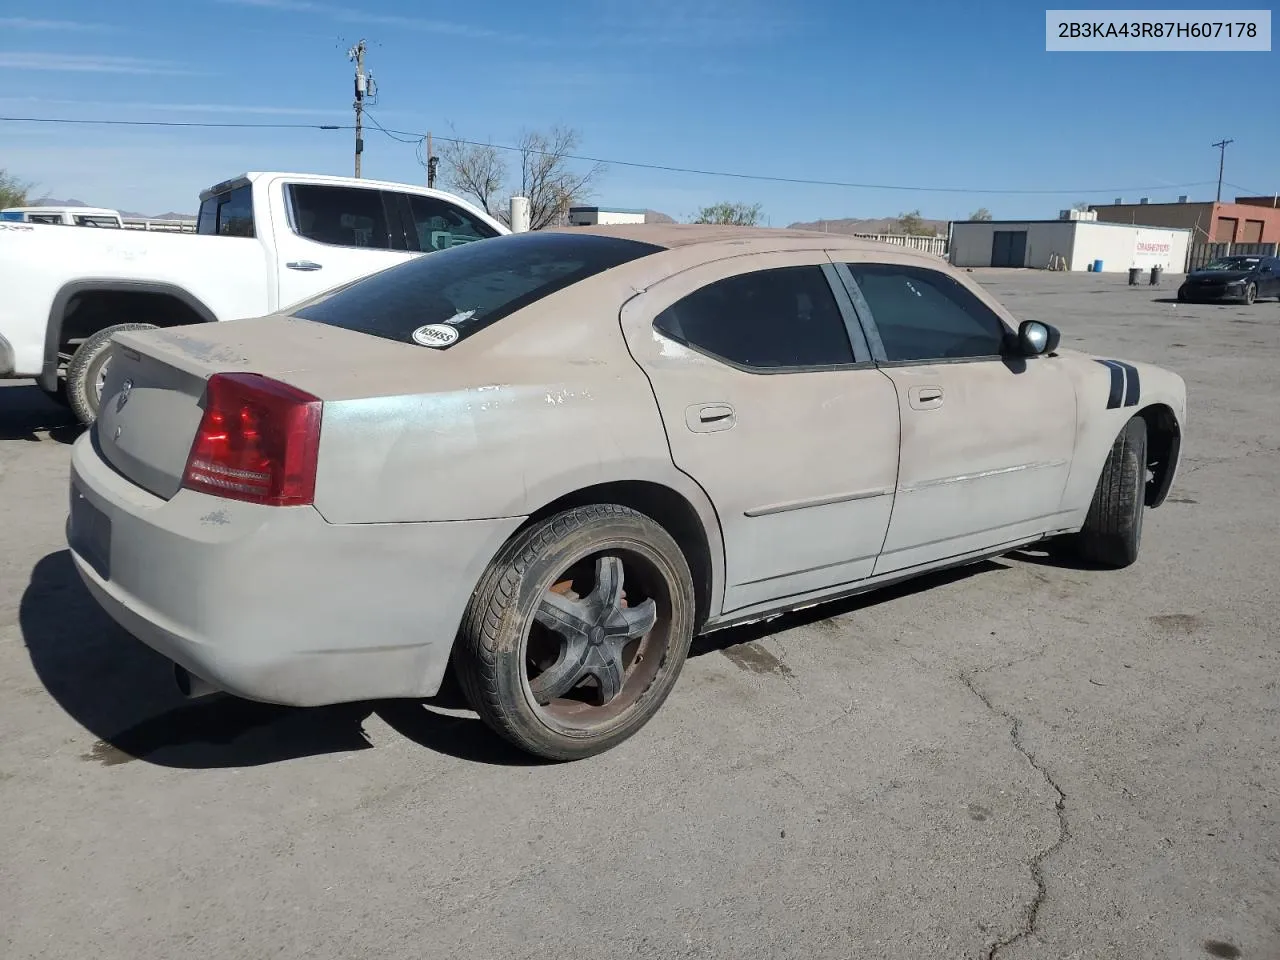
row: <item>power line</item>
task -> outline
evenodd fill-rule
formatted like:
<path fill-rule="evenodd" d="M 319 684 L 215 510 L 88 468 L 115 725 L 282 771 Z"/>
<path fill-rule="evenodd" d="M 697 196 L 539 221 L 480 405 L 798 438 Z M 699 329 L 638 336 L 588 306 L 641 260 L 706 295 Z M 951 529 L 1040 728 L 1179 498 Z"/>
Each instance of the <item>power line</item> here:
<path fill-rule="evenodd" d="M 1001 195 L 1080 195 L 1169 190 L 1209 185 L 1215 181 L 1118 187 L 1058 189 L 960 188 L 867 183 L 721 171 L 644 162 L 607 159 L 583 155 L 555 154 L 566 159 L 615 166 L 683 174 L 798 185 L 923 193 Z M 351 124 L 264 123 L 226 122 L 114 120 L 0 116 L 0 122 L 152 127 L 334 131 L 355 129 Z M 437 137 L 437 139 L 465 146 L 487 147 L 508 152 L 526 152 L 521 147 L 448 137 Z M 406 143 L 420 143 L 426 134 L 374 125 L 393 140 L 398 136 L 411 137 Z M 529 153 L 547 155 L 544 151 L 530 150 Z"/>

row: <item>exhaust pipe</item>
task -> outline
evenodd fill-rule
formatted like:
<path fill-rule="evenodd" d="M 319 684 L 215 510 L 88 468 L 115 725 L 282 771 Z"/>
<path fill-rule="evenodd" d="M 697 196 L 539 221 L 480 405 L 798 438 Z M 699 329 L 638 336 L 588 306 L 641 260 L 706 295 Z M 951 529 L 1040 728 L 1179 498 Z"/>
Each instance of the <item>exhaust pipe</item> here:
<path fill-rule="evenodd" d="M 175 682 L 181 694 L 188 699 L 200 698 L 220 692 L 217 687 L 200 677 L 191 673 L 179 665 L 175 664 L 174 669 Z"/>

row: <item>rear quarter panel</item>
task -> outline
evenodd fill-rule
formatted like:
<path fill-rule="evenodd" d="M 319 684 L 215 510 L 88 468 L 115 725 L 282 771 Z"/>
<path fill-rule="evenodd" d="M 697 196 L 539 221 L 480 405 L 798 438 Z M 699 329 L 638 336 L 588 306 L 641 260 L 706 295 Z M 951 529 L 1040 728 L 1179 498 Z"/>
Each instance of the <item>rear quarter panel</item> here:
<path fill-rule="evenodd" d="M 628 353 L 620 328 L 619 307 L 629 291 L 622 279 L 605 275 L 558 293 L 442 351 L 405 345 L 424 354 L 419 389 L 389 394 L 374 383 L 368 397 L 329 401 L 325 405 L 315 506 L 334 523 L 407 522 L 525 516 L 566 494 L 600 483 L 642 479 L 680 491 L 713 524 L 715 515 L 699 489 L 673 466 L 657 406 L 647 379 Z M 402 372 L 395 377 L 399 388 L 407 386 Z"/>
<path fill-rule="evenodd" d="M 75 293 L 101 283 L 158 284 L 180 288 L 220 320 L 260 315 L 269 311 L 268 254 L 261 240 L 141 231 L 74 229 L 53 225 L 0 224 L 0 328 L 14 348 L 17 376 L 35 376 L 41 373 L 45 357 L 47 329 L 62 320 L 59 308 Z"/>

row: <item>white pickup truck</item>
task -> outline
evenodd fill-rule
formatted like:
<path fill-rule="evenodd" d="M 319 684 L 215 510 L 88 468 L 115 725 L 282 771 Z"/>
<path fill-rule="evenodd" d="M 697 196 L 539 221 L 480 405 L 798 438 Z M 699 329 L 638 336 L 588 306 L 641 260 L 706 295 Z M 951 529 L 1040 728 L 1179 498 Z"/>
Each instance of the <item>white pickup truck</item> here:
<path fill-rule="evenodd" d="M 83 423 L 95 419 L 112 336 L 117 330 L 190 324 L 264 315 L 415 256 L 510 232 L 501 222 L 456 196 L 423 187 L 362 179 L 286 173 L 250 173 L 203 191 L 196 235 L 122 230 L 68 230 L 36 223 L 0 221 L 0 379 L 36 379 L 47 394 L 64 400 Z"/>

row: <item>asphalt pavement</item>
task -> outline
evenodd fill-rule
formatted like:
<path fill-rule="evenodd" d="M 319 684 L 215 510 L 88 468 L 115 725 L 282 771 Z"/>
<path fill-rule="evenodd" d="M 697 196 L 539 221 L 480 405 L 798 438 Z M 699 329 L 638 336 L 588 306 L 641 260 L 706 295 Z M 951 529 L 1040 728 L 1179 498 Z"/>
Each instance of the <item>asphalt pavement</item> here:
<path fill-rule="evenodd" d="M 1060 325 L 1066 346 L 1168 366 L 1187 378 L 1190 410 L 1182 470 L 1167 504 L 1147 515 L 1140 562 L 1119 573 L 1074 569 L 1034 551 L 700 641 L 672 697 L 648 728 L 612 753 L 570 765 L 539 765 L 506 748 L 456 702 L 369 704 L 301 711 L 220 699 L 183 701 L 166 663 L 109 622 L 79 584 L 63 542 L 69 445 L 76 428 L 32 386 L 0 386 L 0 954 L 3 958 L 450 958 L 989 958 L 1280 958 L 1280 573 L 1280 303 L 1188 307 L 1171 302 L 1178 278 L 1130 289 L 1123 277 L 989 270 L 974 274 L 1021 316 Z"/>

